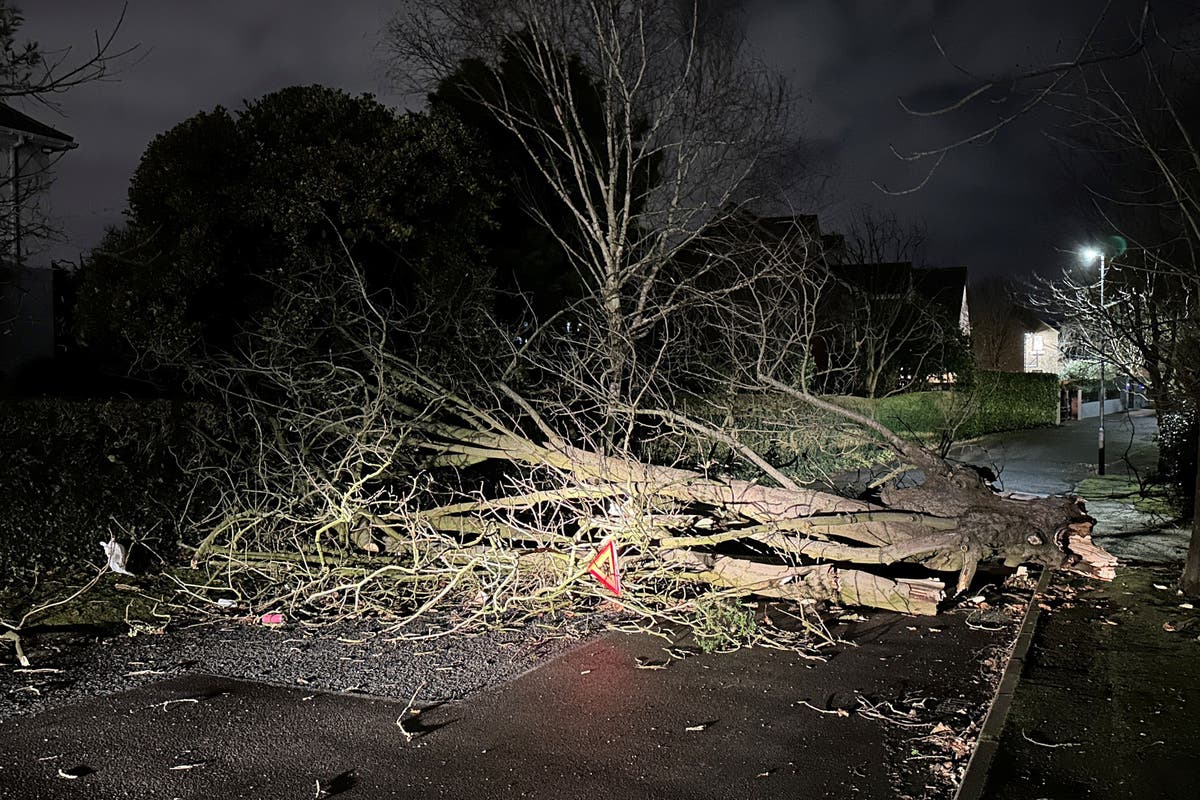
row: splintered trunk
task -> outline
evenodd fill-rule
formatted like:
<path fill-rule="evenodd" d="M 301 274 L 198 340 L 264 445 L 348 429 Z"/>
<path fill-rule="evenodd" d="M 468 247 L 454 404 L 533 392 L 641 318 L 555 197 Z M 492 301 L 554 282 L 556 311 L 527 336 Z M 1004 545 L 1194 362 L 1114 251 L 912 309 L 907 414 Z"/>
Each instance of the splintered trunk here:
<path fill-rule="evenodd" d="M 944 574 L 957 574 L 956 590 L 966 590 L 980 562 L 1035 563 L 1053 569 L 1068 569 L 1106 581 L 1113 578 L 1116 560 L 1090 540 L 1093 521 L 1075 498 L 1026 498 L 996 495 L 974 473 L 922 458 L 925 481 L 915 488 L 886 491 L 881 506 L 811 489 L 771 487 L 582 450 L 556 441 L 541 445 L 514 433 L 474 433 L 458 442 L 443 440 L 433 448 L 439 463 L 492 458 L 558 471 L 569 488 L 513 498 L 448 506 L 424 512 L 425 521 L 436 527 L 460 531 L 501 530 L 511 541 L 544 544 L 544 538 L 520 532 L 540 507 L 568 499 L 589 499 L 575 520 L 576 542 L 589 532 L 614 541 L 621 553 L 626 585 L 634 592 L 640 584 L 665 579 L 697 582 L 744 594 L 795 600 L 823 600 L 933 615 L 945 595 Z"/>

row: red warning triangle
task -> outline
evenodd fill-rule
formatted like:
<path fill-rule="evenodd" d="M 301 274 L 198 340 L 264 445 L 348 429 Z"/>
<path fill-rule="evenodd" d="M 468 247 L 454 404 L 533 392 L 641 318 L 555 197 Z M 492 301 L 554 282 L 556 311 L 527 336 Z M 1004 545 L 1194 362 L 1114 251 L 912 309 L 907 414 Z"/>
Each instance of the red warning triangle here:
<path fill-rule="evenodd" d="M 614 541 L 610 539 L 603 544 L 588 566 L 588 571 L 601 584 L 616 596 L 621 596 L 621 589 L 617 553 Z"/>

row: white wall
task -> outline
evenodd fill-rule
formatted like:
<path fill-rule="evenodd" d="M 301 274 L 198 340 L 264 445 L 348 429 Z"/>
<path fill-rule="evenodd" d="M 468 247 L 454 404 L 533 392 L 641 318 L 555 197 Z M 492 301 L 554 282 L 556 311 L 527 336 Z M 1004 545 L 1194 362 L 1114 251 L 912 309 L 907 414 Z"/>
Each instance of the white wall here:
<path fill-rule="evenodd" d="M 1092 401 L 1081 404 L 1080 419 L 1096 417 L 1099 416 L 1099 401 Z M 1106 400 L 1105 414 L 1112 414 L 1124 411 L 1125 407 L 1124 401 L 1119 398 Z"/>

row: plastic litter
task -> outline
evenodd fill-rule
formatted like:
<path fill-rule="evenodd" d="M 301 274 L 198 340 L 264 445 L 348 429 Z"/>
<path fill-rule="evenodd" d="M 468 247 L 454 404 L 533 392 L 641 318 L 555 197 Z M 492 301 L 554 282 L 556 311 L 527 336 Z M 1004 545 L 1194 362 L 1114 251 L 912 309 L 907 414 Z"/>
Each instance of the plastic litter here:
<path fill-rule="evenodd" d="M 107 559 L 109 569 L 116 573 L 133 576 L 133 574 L 126 569 L 126 549 L 113 537 L 107 542 L 100 541 L 100 545 Z"/>
<path fill-rule="evenodd" d="M 217 605 L 222 608 L 231 608 L 236 605 L 236 601 L 232 599 L 228 598 L 221 598 L 215 601 Z"/>
<path fill-rule="evenodd" d="M 267 626 L 278 626 L 283 624 L 283 615 L 280 613 L 268 613 L 261 616 L 261 624 Z"/>

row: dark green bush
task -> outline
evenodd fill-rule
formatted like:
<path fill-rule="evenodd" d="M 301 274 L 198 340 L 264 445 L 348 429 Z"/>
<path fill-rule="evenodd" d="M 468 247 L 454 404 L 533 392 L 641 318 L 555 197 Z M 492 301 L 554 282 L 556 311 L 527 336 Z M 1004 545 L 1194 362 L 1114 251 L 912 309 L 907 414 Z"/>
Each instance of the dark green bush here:
<path fill-rule="evenodd" d="M 1186 519 L 1194 513 L 1198 428 L 1195 406 L 1187 405 L 1158 414 L 1159 438 L 1159 452 L 1162 477 L 1172 489 L 1174 503 Z"/>
<path fill-rule="evenodd" d="M 167 401 L 74 401 L 47 399 L 4 401 L 0 409 L 0 586 L 27 575 L 102 562 L 99 542 L 115 534 L 119 540 L 140 542 L 130 553 L 131 567 L 149 563 L 152 551 L 169 558 L 180 541 L 179 520 L 189 500 L 192 484 L 181 465 L 190 451 L 189 416 L 197 414 L 198 406 Z"/>
<path fill-rule="evenodd" d="M 1055 374 L 1046 373 L 978 372 L 969 392 L 978 399 L 978 406 L 966 433 L 960 432 L 961 436 L 972 437 L 994 432 L 1051 426 L 1056 424 L 1060 400 L 1060 380 Z"/>

